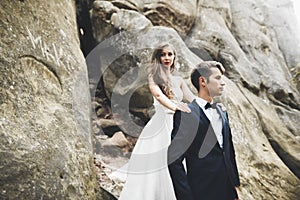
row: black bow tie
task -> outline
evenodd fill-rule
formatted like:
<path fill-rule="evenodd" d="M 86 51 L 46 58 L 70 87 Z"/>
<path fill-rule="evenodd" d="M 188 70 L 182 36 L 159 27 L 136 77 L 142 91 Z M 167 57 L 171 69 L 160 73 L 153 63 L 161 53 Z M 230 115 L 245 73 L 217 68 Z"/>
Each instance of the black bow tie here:
<path fill-rule="evenodd" d="M 214 102 L 213 104 L 207 103 L 204 108 L 206 109 L 211 108 L 215 109 L 216 108 L 216 104 Z"/>

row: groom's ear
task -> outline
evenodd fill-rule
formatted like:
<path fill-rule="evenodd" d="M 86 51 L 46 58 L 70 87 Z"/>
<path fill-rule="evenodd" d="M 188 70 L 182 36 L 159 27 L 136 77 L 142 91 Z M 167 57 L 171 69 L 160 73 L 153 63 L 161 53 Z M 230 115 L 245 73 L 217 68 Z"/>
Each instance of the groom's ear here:
<path fill-rule="evenodd" d="M 199 76 L 199 86 L 201 87 L 205 87 L 206 85 L 206 79 L 205 78 L 201 76 L 200 78 Z"/>

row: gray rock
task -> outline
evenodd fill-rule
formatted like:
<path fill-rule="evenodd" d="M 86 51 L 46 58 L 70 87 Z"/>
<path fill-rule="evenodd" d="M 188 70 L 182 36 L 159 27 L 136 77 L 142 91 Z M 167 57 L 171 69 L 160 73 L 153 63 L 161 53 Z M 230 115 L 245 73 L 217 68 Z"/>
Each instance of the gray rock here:
<path fill-rule="evenodd" d="M 73 2 L 67 1 L 13 1 L 3 0 L 0 6 L 0 33 L 1 37 L 0 50 L 0 89 L 1 93 L 0 110 L 0 199 L 95 199 L 96 178 L 93 161 L 90 120 L 90 100 L 86 66 L 79 44 L 79 40 L 77 35 L 75 10 Z"/>
<path fill-rule="evenodd" d="M 108 139 L 103 142 L 103 146 L 107 146 L 114 145 L 121 148 L 128 146 L 129 146 L 129 143 L 125 136 L 122 132 L 123 131 L 119 131 L 115 133 L 112 137 Z"/>
<path fill-rule="evenodd" d="M 171 27 L 175 29 L 178 33 L 180 35 L 184 37 L 188 34 L 194 24 L 196 18 L 197 4 L 197 0 L 179 1 L 175 0 L 165 1 L 150 0 L 146 0 L 142 6 L 143 14 L 151 21 L 153 25 Z"/>
<path fill-rule="evenodd" d="M 149 20 L 143 15 L 135 11 L 121 9 L 119 10 L 111 16 L 111 23 L 115 26 L 113 27 L 118 27 L 119 30 L 134 31 L 138 32 L 143 30 L 144 29 L 152 26 L 152 24 L 150 20 Z"/>
<path fill-rule="evenodd" d="M 125 108 L 123 124 L 137 130 L 128 112 L 141 110 L 150 108 L 152 97 L 148 94 L 146 77 L 149 69 L 149 58 L 153 48 L 162 42 L 168 41 L 174 45 L 178 52 L 179 61 L 178 73 L 185 78 L 190 86 L 189 75 L 193 67 L 202 60 L 218 60 L 226 67 L 227 87 L 225 94 L 221 99 L 227 109 L 230 116 L 233 136 L 235 145 L 242 186 L 242 199 L 296 199 L 300 196 L 299 131 L 300 123 L 298 119 L 300 115 L 299 74 L 300 36 L 290 0 L 279 1 L 235 0 L 171 1 L 171 3 L 161 3 L 157 1 L 139 1 L 114 1 L 115 10 L 111 16 L 107 10 L 108 15 L 102 14 L 91 16 L 105 20 L 102 16 L 109 16 L 107 22 L 110 28 L 102 31 L 101 26 L 94 26 L 95 34 L 100 46 L 107 45 L 105 51 L 98 53 L 102 71 L 98 74 L 103 74 L 105 92 L 112 102 L 112 113 L 119 107 Z M 141 23 L 130 24 L 131 16 L 133 20 L 141 19 Z M 152 25 L 140 14 L 144 15 L 150 20 Z M 102 34 L 107 36 L 108 40 L 103 40 Z M 136 96 L 139 100 L 128 100 Z M 129 16 L 125 20 L 122 16 Z M 178 9 L 182 5 L 183 10 Z M 111 23 L 112 19 L 117 22 Z"/>

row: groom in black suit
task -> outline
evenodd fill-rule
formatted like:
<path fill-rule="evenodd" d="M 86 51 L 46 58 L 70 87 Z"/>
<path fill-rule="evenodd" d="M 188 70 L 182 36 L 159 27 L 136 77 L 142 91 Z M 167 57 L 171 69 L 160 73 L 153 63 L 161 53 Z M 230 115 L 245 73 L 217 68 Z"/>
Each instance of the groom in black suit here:
<path fill-rule="evenodd" d="M 230 200 L 239 199 L 237 194 L 240 183 L 235 157 L 235 153 L 232 141 L 232 137 L 227 112 L 222 110 L 219 106 L 212 104 L 213 97 L 220 96 L 223 92 L 225 84 L 223 80 L 223 75 L 225 70 L 221 63 L 213 61 L 206 61 L 199 64 L 194 70 L 191 75 L 192 84 L 198 89 L 198 96 L 193 102 L 189 104 L 190 113 L 186 113 L 178 111 L 174 114 L 174 122 L 171 136 L 172 140 L 168 150 L 168 156 L 169 170 L 172 180 L 177 200 Z M 186 161 L 187 173 L 182 163 L 184 157 Z"/>

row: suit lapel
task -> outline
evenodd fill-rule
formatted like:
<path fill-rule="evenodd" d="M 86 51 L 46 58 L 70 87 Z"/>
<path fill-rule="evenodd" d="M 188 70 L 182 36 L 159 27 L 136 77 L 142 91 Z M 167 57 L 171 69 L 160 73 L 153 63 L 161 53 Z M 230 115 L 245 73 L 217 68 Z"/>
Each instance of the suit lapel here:
<path fill-rule="evenodd" d="M 191 104 L 194 108 L 195 114 L 198 116 L 200 116 L 200 107 L 196 101 L 195 99 L 194 99 Z"/>
<path fill-rule="evenodd" d="M 218 112 L 221 117 L 222 121 L 222 125 L 224 128 L 226 117 L 224 115 L 224 113 L 218 105 L 216 108 Z"/>
<path fill-rule="evenodd" d="M 222 128 L 223 144 L 223 148 L 225 147 L 228 135 L 226 129 L 224 128 L 226 123 L 226 119 L 225 112 L 224 113 L 218 105 L 216 108 L 221 117 L 222 121 Z"/>

